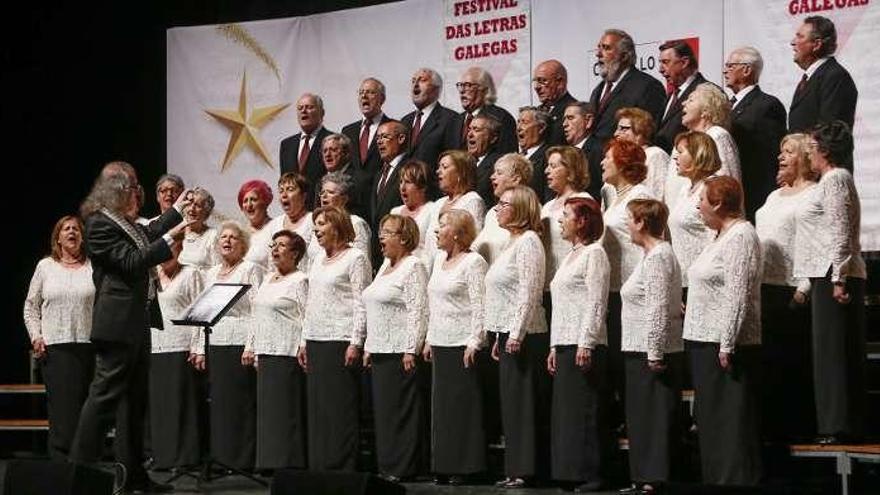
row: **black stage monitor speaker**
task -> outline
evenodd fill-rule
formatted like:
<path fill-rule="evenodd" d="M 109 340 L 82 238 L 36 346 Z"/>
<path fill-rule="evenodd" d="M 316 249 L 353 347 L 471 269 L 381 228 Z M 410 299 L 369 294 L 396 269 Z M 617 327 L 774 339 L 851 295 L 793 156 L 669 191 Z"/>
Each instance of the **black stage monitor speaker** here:
<path fill-rule="evenodd" d="M 113 475 L 94 468 L 90 468 L 66 462 L 43 460 L 12 460 L 7 463 L 3 486 L 3 495 L 113 495 L 114 479 Z"/>
<path fill-rule="evenodd" d="M 361 473 L 304 471 L 288 469 L 276 471 L 271 487 L 271 495 L 401 495 L 406 493 L 406 488 L 402 485 L 389 482 L 371 474 Z"/>

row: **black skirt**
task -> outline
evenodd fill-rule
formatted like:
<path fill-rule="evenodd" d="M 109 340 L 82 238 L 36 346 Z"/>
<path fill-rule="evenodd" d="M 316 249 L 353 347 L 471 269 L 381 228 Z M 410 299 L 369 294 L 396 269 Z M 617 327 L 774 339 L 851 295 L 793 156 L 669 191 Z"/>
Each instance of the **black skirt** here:
<path fill-rule="evenodd" d="M 376 455 L 379 472 L 400 477 L 409 477 L 417 474 L 419 465 L 420 442 L 424 415 L 416 371 L 404 372 L 401 360 L 403 355 L 399 353 L 379 354 L 372 354 L 372 387 L 376 442 Z"/>
<path fill-rule="evenodd" d="M 332 470 L 357 471 L 359 440 L 359 397 L 361 368 L 359 364 L 351 367 L 344 366 L 345 353 L 350 343 L 341 341 L 307 341 L 308 366 L 307 379 L 307 391 L 308 465 L 311 470 Z"/>
<path fill-rule="evenodd" d="M 196 465 L 200 462 L 200 422 L 199 411 L 203 402 L 201 382 L 202 378 L 187 360 L 188 352 L 157 353 L 151 355 L 149 394 L 151 444 L 156 468 L 167 468 Z"/>
<path fill-rule="evenodd" d="M 240 364 L 244 346 L 217 346 L 211 345 L 208 367 L 210 384 L 211 402 L 211 452 L 215 460 L 239 470 L 250 470 L 254 468 L 256 445 L 256 373 L 253 367 Z"/>
<path fill-rule="evenodd" d="M 463 362 L 465 347 L 446 347 L 432 346 L 433 362 L 433 383 L 431 435 L 432 453 L 432 471 L 439 474 L 464 475 L 486 471 L 486 437 L 483 424 L 483 401 L 478 364 L 465 369 Z"/>
<path fill-rule="evenodd" d="M 802 413 L 815 408 L 812 372 L 812 349 L 810 309 L 808 305 L 792 305 L 792 298 L 795 291 L 794 287 L 766 285 L 762 286 L 761 314 L 762 320 L 762 368 L 773 372 L 762 375 L 761 384 L 762 431 L 765 438 L 776 441 L 787 442 L 811 437 L 815 432 L 815 415 Z"/>
<path fill-rule="evenodd" d="M 502 423 L 505 441 L 505 474 L 510 477 L 532 477 L 538 472 L 538 457 L 545 461 L 549 457 L 548 430 L 544 425 L 549 424 L 549 385 L 549 377 L 545 370 L 548 334 L 527 334 L 522 342 L 520 350 L 517 354 L 510 354 L 504 351 L 509 334 L 502 333 L 498 335 L 499 357 L 499 383 Z"/>
<path fill-rule="evenodd" d="M 606 370 L 606 350 L 603 345 L 592 350 L 592 365 L 589 371 L 585 372 L 575 364 L 577 345 L 556 346 L 557 370 L 553 380 L 551 438 L 552 477 L 557 480 L 579 482 L 598 481 L 600 464 L 600 397 Z"/>
<path fill-rule="evenodd" d="M 259 355 L 257 373 L 257 442 L 256 465 L 258 469 L 306 468 L 306 435 L 305 376 L 295 357 L 287 356 Z"/>
<path fill-rule="evenodd" d="M 629 463 L 631 480 L 635 483 L 667 482 L 670 478 L 671 466 L 676 456 L 680 434 L 682 353 L 665 354 L 664 359 L 667 368 L 663 372 L 655 373 L 648 369 L 646 353 L 625 353 L 626 389 L 626 416 L 629 445 Z"/>
<path fill-rule="evenodd" d="M 59 460 L 67 460 L 79 420 L 81 408 L 88 394 L 90 384 L 94 376 L 95 356 L 91 343 L 61 343 L 46 346 L 46 354 L 39 361 L 47 395 L 47 409 L 49 422 L 48 445 L 48 452 L 51 458 Z"/>
<path fill-rule="evenodd" d="M 827 278 L 812 278 L 812 299 L 814 378 L 818 434 L 860 436 L 864 431 L 866 400 L 866 340 L 864 296 L 865 290 L 865 279 L 847 278 L 846 290 L 850 297 L 849 304 L 841 304 L 833 299 L 833 283 Z"/>
<path fill-rule="evenodd" d="M 739 346 L 733 356 L 733 369 L 726 373 L 718 364 L 719 343 L 685 341 L 691 365 L 695 390 L 695 414 L 699 435 L 699 443 L 703 482 L 708 484 L 753 486 L 759 483 L 762 470 L 756 381 L 761 352 L 759 346 Z"/>

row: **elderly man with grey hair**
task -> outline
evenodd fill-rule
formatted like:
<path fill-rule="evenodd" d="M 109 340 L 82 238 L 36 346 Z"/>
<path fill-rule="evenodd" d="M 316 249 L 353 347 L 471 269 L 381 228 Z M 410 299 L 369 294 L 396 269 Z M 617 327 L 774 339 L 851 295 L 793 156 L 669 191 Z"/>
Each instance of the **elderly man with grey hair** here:
<path fill-rule="evenodd" d="M 348 192 L 348 202 L 347 207 L 350 212 L 363 218 L 369 218 L 370 190 L 374 175 L 356 166 L 352 157 L 353 147 L 351 139 L 344 134 L 333 133 L 325 137 L 322 143 L 322 158 L 327 174 L 322 178 L 322 182 L 328 175 L 336 173 L 342 174 L 349 178 L 351 182 Z"/>
<path fill-rule="evenodd" d="M 596 56 L 599 73 L 602 79 L 592 91 L 590 102 L 595 111 L 593 132 L 600 143 L 600 149 L 615 134 L 617 124 L 615 114 L 621 107 L 637 107 L 649 112 L 654 118 L 655 122 L 660 122 L 666 96 L 663 84 L 658 80 L 635 67 L 636 56 L 634 39 L 622 29 L 609 29 L 604 32 L 597 45 Z"/>
<path fill-rule="evenodd" d="M 550 145 L 547 140 L 550 131 L 551 121 L 550 113 L 540 108 L 531 106 L 524 106 L 519 109 L 519 116 L 517 122 L 517 136 L 520 153 L 531 162 L 533 173 L 529 185 L 536 193 L 542 203 L 552 198 L 553 193 L 548 190 L 545 174 L 546 160 L 545 154 Z"/>
<path fill-rule="evenodd" d="M 305 93 L 296 101 L 296 113 L 301 132 L 283 139 L 280 144 L 280 175 L 289 172 L 297 172 L 305 176 L 313 184 L 317 184 L 324 173 L 324 168 L 321 157 L 321 144 L 324 138 L 332 132 L 323 127 L 325 111 L 323 101 L 320 96 L 310 93 Z M 310 205 L 314 204 L 315 198 L 314 190 L 310 190 L 305 204 Z"/>
<path fill-rule="evenodd" d="M 774 96 L 764 93 L 758 85 L 763 66 L 763 60 L 760 53 L 753 47 L 745 46 L 734 49 L 728 56 L 723 71 L 725 84 L 732 94 L 731 133 L 739 151 L 747 220 L 755 222 L 755 211 L 763 205 L 767 197 L 776 187 L 777 158 L 780 142 L 786 132 L 786 111 L 781 102 Z"/>
<path fill-rule="evenodd" d="M 565 144 L 565 137 L 562 127 L 564 111 L 568 104 L 577 101 L 567 90 L 567 70 L 563 64 L 557 60 L 551 59 L 539 63 L 534 70 L 532 81 L 533 88 L 540 103 L 539 108 L 549 115 L 549 124 L 545 141 L 550 146 Z"/>
<path fill-rule="evenodd" d="M 357 100 L 361 114 L 361 118 L 343 127 L 341 132 L 348 137 L 353 145 L 350 159 L 355 167 L 367 172 L 372 176 L 376 174 L 381 165 L 375 138 L 379 125 L 392 119 L 384 114 L 382 107 L 386 99 L 386 92 L 385 85 L 376 78 L 370 77 L 362 81 L 357 92 Z"/>
<path fill-rule="evenodd" d="M 448 148 L 467 150 L 467 135 L 472 121 L 478 115 L 488 115 L 500 123 L 501 127 L 495 150 L 502 154 L 517 151 L 516 122 L 514 118 L 507 110 L 495 105 L 497 97 L 496 87 L 492 76 L 485 70 L 479 67 L 469 67 L 461 76 L 456 86 L 459 94 L 463 112 L 457 115 L 449 129 L 448 138 Z"/>
<path fill-rule="evenodd" d="M 418 68 L 411 78 L 411 97 L 415 110 L 402 117 L 401 122 L 410 129 L 410 135 L 408 141 L 408 150 L 410 158 L 421 160 L 427 164 L 431 175 L 429 179 L 429 195 L 437 198 L 436 179 L 434 175 L 439 155 L 448 148 L 446 140 L 448 129 L 456 116 L 456 112 L 443 106 L 439 101 L 443 86 L 443 80 L 438 72 L 429 68 Z"/>

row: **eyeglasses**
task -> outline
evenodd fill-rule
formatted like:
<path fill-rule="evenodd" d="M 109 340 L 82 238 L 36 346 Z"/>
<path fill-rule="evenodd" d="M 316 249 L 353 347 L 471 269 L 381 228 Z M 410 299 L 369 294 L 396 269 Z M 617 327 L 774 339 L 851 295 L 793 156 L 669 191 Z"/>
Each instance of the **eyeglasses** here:
<path fill-rule="evenodd" d="M 282 242 L 277 242 L 273 241 L 268 243 L 268 247 L 270 250 L 275 248 L 277 247 L 280 249 L 289 249 L 290 245 L 288 243 Z"/>
<path fill-rule="evenodd" d="M 532 81 L 535 85 L 543 87 L 550 85 L 551 83 L 555 82 L 556 79 L 549 79 L 538 77 L 532 79 Z"/>
<path fill-rule="evenodd" d="M 480 87 L 479 84 L 470 82 L 459 82 L 454 86 L 459 90 L 466 90 L 476 89 Z"/>
<path fill-rule="evenodd" d="M 379 238 L 388 238 L 393 236 L 400 235 L 400 231 L 391 231 L 381 230 L 379 233 Z"/>
<path fill-rule="evenodd" d="M 751 65 L 751 63 L 745 62 L 728 62 L 723 65 L 727 69 L 731 69 L 736 66 L 741 65 Z"/>
<path fill-rule="evenodd" d="M 382 141 L 391 140 L 395 138 L 398 134 L 381 133 L 376 135 L 376 139 L 377 141 L 381 140 Z"/>
<path fill-rule="evenodd" d="M 369 95 L 370 96 L 374 96 L 380 94 L 377 90 L 358 90 L 357 95 L 360 96 L 365 96 Z"/>
<path fill-rule="evenodd" d="M 499 201 L 496 206 L 496 210 L 500 210 L 505 208 L 511 206 L 511 203 L 509 202 L 503 201 Z"/>
<path fill-rule="evenodd" d="M 617 127 L 617 131 L 626 132 L 631 130 L 632 128 L 632 126 L 620 125 L 620 123 Z"/>

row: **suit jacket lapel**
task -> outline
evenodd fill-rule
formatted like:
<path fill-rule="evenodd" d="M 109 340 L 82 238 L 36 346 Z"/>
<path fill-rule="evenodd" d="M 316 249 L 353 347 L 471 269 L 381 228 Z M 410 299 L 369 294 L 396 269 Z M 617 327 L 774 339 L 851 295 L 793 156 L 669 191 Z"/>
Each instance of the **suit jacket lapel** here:
<path fill-rule="evenodd" d="M 750 104 L 751 105 L 760 95 L 761 91 L 759 86 L 755 86 L 742 100 L 738 102 L 735 109 L 733 109 L 733 116 L 737 117 L 744 113 Z"/>

